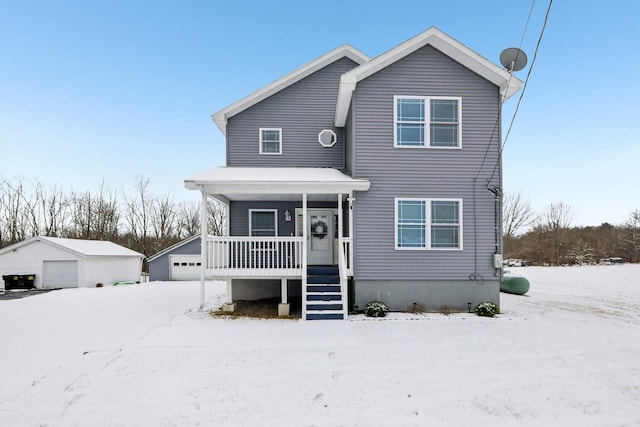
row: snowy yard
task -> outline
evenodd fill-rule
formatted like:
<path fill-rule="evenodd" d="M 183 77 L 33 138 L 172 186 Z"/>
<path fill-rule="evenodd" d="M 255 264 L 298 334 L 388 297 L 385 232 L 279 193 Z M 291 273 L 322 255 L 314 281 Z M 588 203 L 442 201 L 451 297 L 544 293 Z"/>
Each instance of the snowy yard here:
<path fill-rule="evenodd" d="M 0 426 L 464 426 L 640 426 L 640 265 L 510 269 L 530 279 L 531 289 L 527 296 L 501 294 L 501 315 L 490 319 L 464 313 L 413 315 L 394 313 L 383 321 L 354 316 L 348 321 L 319 321 L 220 319 L 197 311 L 200 284 L 194 282 L 145 284 L 107 288 L 63 290 L 16 300 L 0 301 Z M 217 308 L 223 300 L 223 283 L 207 283 L 207 308 Z"/>

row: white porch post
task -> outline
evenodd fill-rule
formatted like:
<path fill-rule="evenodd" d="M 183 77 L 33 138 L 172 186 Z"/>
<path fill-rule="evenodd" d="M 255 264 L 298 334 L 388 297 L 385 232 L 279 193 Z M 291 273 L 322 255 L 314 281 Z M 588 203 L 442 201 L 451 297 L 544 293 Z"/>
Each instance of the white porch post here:
<path fill-rule="evenodd" d="M 353 227 L 353 203 L 354 199 L 353 196 L 353 192 L 350 192 L 348 198 L 348 212 L 349 226 L 348 224 L 349 231 L 349 235 L 351 242 L 349 246 L 349 263 L 352 269 L 355 265 L 355 261 L 353 256 L 355 243 Z"/>
<path fill-rule="evenodd" d="M 207 225 L 207 195 L 201 185 L 201 219 L 200 217 L 201 223 L 201 269 L 200 304 L 199 310 L 202 310 L 204 306 L 205 286 L 205 273 L 207 266 L 207 246 L 208 248 L 207 241 L 208 234 Z"/>
<path fill-rule="evenodd" d="M 287 279 L 283 278 L 281 280 L 281 302 L 278 306 L 278 316 L 290 316 L 290 306 L 287 299 L 288 297 L 288 288 L 287 283 L 288 283 Z"/>
<path fill-rule="evenodd" d="M 288 288 L 287 283 L 288 283 L 287 279 L 283 278 L 281 280 L 281 303 L 284 304 L 288 304 Z"/>
<path fill-rule="evenodd" d="M 342 198 L 342 193 L 338 193 L 338 235 L 340 240 L 344 237 L 343 232 L 343 219 Z M 340 250 L 342 250 L 341 243 L 339 239 L 339 246 Z"/>
<path fill-rule="evenodd" d="M 226 305 L 230 305 L 233 304 L 232 289 L 232 280 L 230 279 L 226 279 L 226 300 L 225 298 Z"/>
<path fill-rule="evenodd" d="M 308 229 L 307 231 L 308 226 L 307 207 L 307 194 L 305 193 L 301 196 L 303 197 L 302 202 L 303 227 L 302 234 L 303 240 L 302 244 L 303 248 L 302 256 L 303 278 L 305 280 L 307 264 L 307 247 L 308 243 L 307 239 L 308 235 Z"/>
<path fill-rule="evenodd" d="M 307 238 L 308 232 L 307 203 L 307 194 L 303 192 L 302 197 L 302 213 L 303 217 L 302 244 L 302 275 L 301 279 L 302 287 L 302 319 L 306 320 L 307 277 L 307 249 L 308 243 Z"/>

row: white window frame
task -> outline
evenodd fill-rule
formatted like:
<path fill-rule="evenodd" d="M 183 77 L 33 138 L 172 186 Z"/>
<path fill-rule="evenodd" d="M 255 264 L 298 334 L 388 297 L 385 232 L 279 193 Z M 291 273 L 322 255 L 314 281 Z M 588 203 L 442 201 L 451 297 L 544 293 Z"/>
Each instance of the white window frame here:
<path fill-rule="evenodd" d="M 259 154 L 266 155 L 282 155 L 282 143 L 283 139 L 282 128 L 259 128 Z M 279 135 L 279 147 L 278 145 L 279 151 L 277 152 L 263 152 L 263 131 L 278 131 Z"/>
<path fill-rule="evenodd" d="M 248 235 L 252 237 L 278 237 L 278 209 L 249 209 L 249 224 Z M 274 218 L 275 222 L 274 226 L 275 228 L 275 232 L 274 236 L 253 236 L 253 220 L 252 222 L 254 212 L 270 212 L 274 214 Z"/>
<path fill-rule="evenodd" d="M 463 250 L 463 198 L 425 198 L 403 197 L 396 197 L 394 200 L 394 244 L 395 250 L 405 251 L 406 250 L 413 251 L 417 250 L 420 251 L 427 250 L 434 251 L 438 250 L 447 251 L 459 251 Z M 425 230 L 425 243 L 424 247 L 402 247 L 398 246 L 398 201 L 419 201 L 425 203 L 425 220 L 424 224 Z M 432 221 L 431 202 L 435 201 L 440 202 L 458 202 L 458 247 L 431 247 L 431 229 L 433 225 Z"/>
<path fill-rule="evenodd" d="M 409 149 L 462 149 L 462 97 L 446 96 L 426 96 L 404 95 L 394 95 L 393 100 L 393 132 L 394 148 Z M 458 145 L 450 147 L 446 146 L 431 146 L 431 100 L 453 100 L 457 101 L 458 109 L 458 136 L 457 134 Z M 414 145 L 399 145 L 397 140 L 398 110 L 398 99 L 418 99 L 424 101 L 424 121 L 422 121 L 424 128 L 424 138 L 423 145 L 416 146 Z M 409 122 L 413 124 L 418 122 Z"/>

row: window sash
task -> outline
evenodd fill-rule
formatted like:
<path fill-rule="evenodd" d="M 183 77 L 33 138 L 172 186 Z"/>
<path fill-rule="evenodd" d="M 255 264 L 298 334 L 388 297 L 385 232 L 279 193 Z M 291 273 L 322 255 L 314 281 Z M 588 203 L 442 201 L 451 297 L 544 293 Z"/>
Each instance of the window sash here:
<path fill-rule="evenodd" d="M 250 210 L 249 214 L 250 218 L 250 235 L 257 237 L 270 237 L 277 236 L 277 211 L 271 210 Z"/>
<path fill-rule="evenodd" d="M 397 238 L 396 242 L 397 246 L 405 248 L 424 247 L 426 240 L 426 205 L 424 201 L 418 200 L 399 200 L 397 203 Z"/>
<path fill-rule="evenodd" d="M 260 154 L 281 154 L 282 148 L 282 129 L 278 128 L 260 128 L 259 132 L 260 144 Z"/>
<path fill-rule="evenodd" d="M 439 97 L 405 96 L 396 95 L 394 99 L 394 147 L 455 148 L 461 148 L 461 97 Z"/>
<path fill-rule="evenodd" d="M 395 243 L 396 249 L 416 249 L 420 250 L 439 249 L 449 249 L 462 250 L 462 225 L 461 221 L 462 199 L 428 199 L 406 198 L 395 198 Z"/>

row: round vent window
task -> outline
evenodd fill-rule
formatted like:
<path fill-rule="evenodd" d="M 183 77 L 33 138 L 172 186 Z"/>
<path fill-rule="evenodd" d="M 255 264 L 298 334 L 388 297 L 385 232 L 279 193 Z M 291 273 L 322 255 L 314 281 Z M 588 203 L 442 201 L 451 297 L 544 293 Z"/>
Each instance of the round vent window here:
<path fill-rule="evenodd" d="M 328 129 L 324 129 L 319 133 L 318 138 L 320 144 L 324 147 L 331 147 L 336 144 L 337 140 L 337 138 L 336 133 L 332 130 Z"/>

